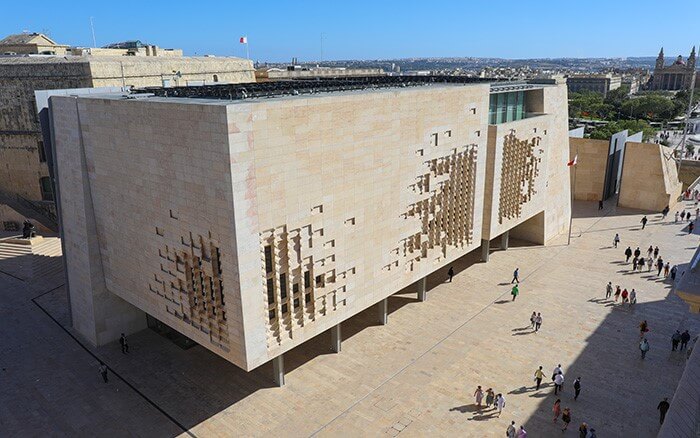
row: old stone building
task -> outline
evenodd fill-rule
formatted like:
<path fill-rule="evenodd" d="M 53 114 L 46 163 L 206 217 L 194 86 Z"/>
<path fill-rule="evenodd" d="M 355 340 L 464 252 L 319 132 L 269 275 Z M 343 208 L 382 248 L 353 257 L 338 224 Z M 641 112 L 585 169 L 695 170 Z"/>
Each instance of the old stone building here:
<path fill-rule="evenodd" d="M 689 89 L 692 80 L 692 76 L 696 75 L 695 87 L 700 89 L 700 80 L 696 77 L 700 74 L 696 70 L 696 53 L 694 46 L 686 62 L 680 54 L 673 63 L 669 65 L 665 65 L 663 48 L 661 49 L 657 58 L 653 76 L 652 89 L 657 90 L 667 90 L 674 91 L 678 90 Z"/>
<path fill-rule="evenodd" d="M 246 371 L 272 360 L 278 384 L 283 382 L 283 353 L 330 329 L 334 351 L 340 350 L 340 322 L 375 305 L 380 323 L 387 324 L 387 297 L 413 284 L 420 300 L 426 299 L 426 276 L 480 247 L 485 261 L 493 238 L 507 249 L 509 235 L 543 244 L 567 229 L 570 215 L 566 86 L 529 83 L 492 83 L 470 78 L 412 77 L 367 78 L 170 88 L 149 91 L 156 94 L 56 96 L 50 98 L 64 243 L 73 323 L 78 333 L 97 346 L 146 327 L 149 314 Z"/>
<path fill-rule="evenodd" d="M 127 48 L 99 49 L 117 53 L 124 51 L 125 56 L 59 55 L 16 55 L 0 56 L 0 204 L 14 201 L 39 208 L 38 212 L 51 212 L 53 201 L 52 187 L 41 135 L 34 94 L 35 90 L 65 89 L 112 86 L 123 87 L 172 86 L 194 84 L 255 82 L 254 71 L 251 61 L 238 58 L 159 56 L 133 56 L 126 54 Z M 25 45 L 35 45 L 40 52 L 49 39 L 41 35 L 25 34 Z M 16 223 L 18 215 L 9 213 L 7 208 L 1 208 L 0 213 L 0 226 L 5 222 Z M 14 36 L 3 39 L 16 51 L 21 40 Z M 0 52 L 10 51 L 5 49 L 0 44 Z"/>

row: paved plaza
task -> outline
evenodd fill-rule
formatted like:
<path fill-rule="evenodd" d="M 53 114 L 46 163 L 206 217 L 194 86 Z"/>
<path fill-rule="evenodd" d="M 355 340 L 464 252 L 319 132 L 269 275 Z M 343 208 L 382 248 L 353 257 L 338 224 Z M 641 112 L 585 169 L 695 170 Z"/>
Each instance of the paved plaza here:
<path fill-rule="evenodd" d="M 185 350 L 149 329 L 130 337 L 130 354 L 122 354 L 116 343 L 95 349 L 82 347 L 73 337 L 62 275 L 52 273 L 32 279 L 11 276 L 12 264 L 0 262 L 3 337 L 1 361 L 0 429 L 10 436 L 74 435 L 131 436 L 172 436 L 185 433 L 202 436 L 502 436 L 511 419 L 528 430 L 530 436 L 560 436 L 561 421 L 553 425 L 551 411 L 555 398 L 549 376 L 554 366 L 561 363 L 566 379 L 561 407 L 571 407 L 573 421 L 564 436 L 575 436 L 583 420 L 596 429 L 599 436 L 655 436 L 658 429 L 657 404 L 662 397 L 671 397 L 683 371 L 684 353 L 671 352 L 670 336 L 677 329 L 688 328 L 693 335 L 700 333 L 700 317 L 688 313 L 686 304 L 671 293 L 671 282 L 657 277 L 655 272 L 632 273 L 624 262 L 623 249 L 658 245 L 663 259 L 679 265 L 679 275 L 697 247 L 699 234 L 687 235 L 687 224 L 673 224 L 673 211 L 665 223 L 653 214 L 645 230 L 640 230 L 640 212 L 611 208 L 599 212 L 593 203 L 576 203 L 571 247 L 562 236 L 545 248 L 511 240 L 510 250 L 492 252 L 489 263 L 478 263 L 479 249 L 459 261 L 453 283 L 445 283 L 445 271 L 428 278 L 429 300 L 420 303 L 409 289 L 389 298 L 389 325 L 378 325 L 376 308 L 371 308 L 342 324 L 342 352 L 332 353 L 327 332 L 285 355 L 286 387 L 274 388 L 269 363 L 248 374 L 199 346 Z M 500 418 L 493 409 L 477 409 L 472 395 L 477 385 L 505 394 L 506 406 Z M 631 309 L 603 299 L 607 281 L 638 291 L 638 303 Z M 638 323 L 647 319 L 651 349 L 645 361 L 640 360 Z M 510 301 L 511 275 L 516 265 L 521 271 L 520 294 L 515 302 Z M 543 326 L 538 334 L 528 328 L 531 312 L 542 312 Z M 536 392 L 532 374 L 540 364 L 545 368 L 545 385 Z M 110 382 L 104 385 L 98 372 L 99 359 L 110 367 Z M 583 389 L 579 401 L 573 401 L 572 381 L 580 375 Z M 611 248 L 615 232 L 623 239 L 618 249 Z"/>

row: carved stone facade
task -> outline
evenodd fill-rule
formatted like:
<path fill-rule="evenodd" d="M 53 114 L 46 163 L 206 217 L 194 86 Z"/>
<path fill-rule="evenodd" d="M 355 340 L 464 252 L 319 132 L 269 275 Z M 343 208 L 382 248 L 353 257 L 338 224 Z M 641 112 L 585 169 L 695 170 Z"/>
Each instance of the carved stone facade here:
<path fill-rule="evenodd" d="M 501 179 L 502 183 L 499 198 L 498 220 L 501 225 L 507 219 L 521 218 L 522 206 L 530 201 L 537 192 L 535 185 L 535 180 L 539 175 L 539 164 L 544 151 L 539 146 L 541 138 L 537 137 L 521 140 L 517 138 L 514 130 L 503 139 L 503 159 L 501 169 Z"/>

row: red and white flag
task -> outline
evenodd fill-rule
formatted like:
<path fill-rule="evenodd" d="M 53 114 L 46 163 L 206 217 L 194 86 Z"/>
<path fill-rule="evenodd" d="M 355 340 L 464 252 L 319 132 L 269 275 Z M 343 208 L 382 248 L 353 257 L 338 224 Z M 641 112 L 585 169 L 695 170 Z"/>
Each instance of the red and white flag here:
<path fill-rule="evenodd" d="M 243 36 L 239 38 L 241 39 L 239 40 L 241 44 L 247 44 L 248 42 L 247 36 Z"/>
<path fill-rule="evenodd" d="M 577 160 L 578 156 L 576 154 L 572 161 L 571 159 L 567 164 L 567 166 L 575 166 L 577 164 Z"/>

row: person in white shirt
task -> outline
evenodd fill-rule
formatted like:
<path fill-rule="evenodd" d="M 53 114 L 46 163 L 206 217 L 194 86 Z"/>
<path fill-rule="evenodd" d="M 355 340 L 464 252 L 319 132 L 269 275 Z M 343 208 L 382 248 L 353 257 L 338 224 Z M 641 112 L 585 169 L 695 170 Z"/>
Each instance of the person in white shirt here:
<path fill-rule="evenodd" d="M 554 381 L 557 374 L 558 374 L 562 373 L 561 364 L 558 364 L 554 369 L 552 373 L 552 377 L 551 380 Z"/>
<path fill-rule="evenodd" d="M 500 415 L 505 405 L 505 399 L 502 394 L 498 394 L 496 398 L 496 406 L 498 410 L 498 415 L 500 418 Z"/>
<path fill-rule="evenodd" d="M 555 382 L 555 395 L 556 395 L 563 390 L 562 386 L 563 388 L 564 377 L 563 373 L 560 373 L 555 376 L 554 384 Z"/>

